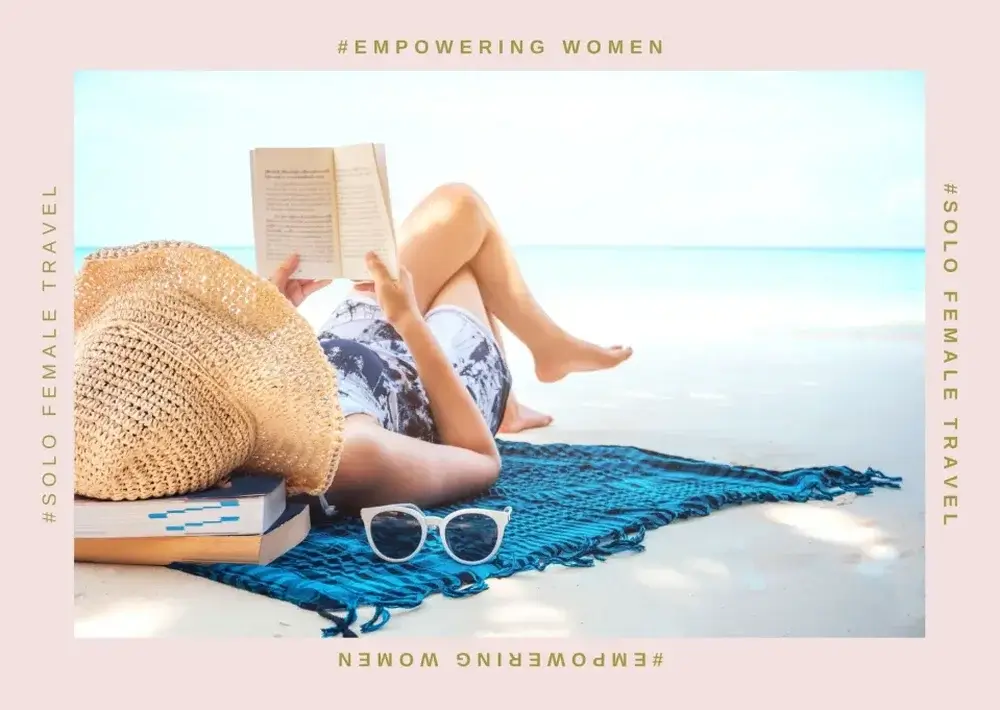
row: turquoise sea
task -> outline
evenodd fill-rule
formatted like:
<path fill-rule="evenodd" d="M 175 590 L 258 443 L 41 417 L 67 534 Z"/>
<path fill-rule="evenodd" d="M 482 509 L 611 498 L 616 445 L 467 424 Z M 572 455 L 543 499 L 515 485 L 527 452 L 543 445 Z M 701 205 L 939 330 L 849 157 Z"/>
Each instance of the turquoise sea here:
<path fill-rule="evenodd" d="M 921 250 L 727 248 L 527 246 L 515 249 L 527 281 L 544 306 L 560 318 L 592 325 L 598 320 L 610 327 L 638 320 L 704 328 L 780 324 L 835 326 L 922 323 L 924 319 L 925 251 Z M 241 264 L 254 269 L 253 247 L 221 248 Z M 95 247 L 76 248 L 76 268 Z"/>

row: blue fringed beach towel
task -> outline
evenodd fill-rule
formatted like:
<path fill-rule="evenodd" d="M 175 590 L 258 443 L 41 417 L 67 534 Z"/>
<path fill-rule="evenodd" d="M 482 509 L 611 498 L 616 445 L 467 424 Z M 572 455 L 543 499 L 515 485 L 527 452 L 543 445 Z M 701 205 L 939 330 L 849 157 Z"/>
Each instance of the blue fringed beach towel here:
<path fill-rule="evenodd" d="M 899 488 L 901 480 L 870 469 L 862 472 L 843 467 L 806 468 L 781 472 L 680 458 L 636 448 L 615 446 L 545 445 L 500 441 L 503 467 L 498 483 L 481 498 L 426 512 L 441 516 L 461 507 L 514 508 L 499 555 L 488 563 L 471 567 L 452 562 L 433 535 L 418 556 L 406 563 L 386 563 L 375 557 L 368 545 L 360 518 L 342 516 L 316 525 L 303 543 L 267 566 L 235 565 L 174 565 L 177 569 L 319 612 L 333 624 L 323 636 L 351 635 L 359 607 L 374 606 L 375 615 L 360 627 L 362 632 L 374 631 L 389 621 L 390 609 L 413 608 L 435 592 L 456 598 L 484 591 L 487 579 L 505 577 L 527 570 L 541 570 L 550 564 L 588 567 L 614 553 L 627 550 L 641 551 L 644 532 L 690 516 L 704 516 L 724 506 L 749 502 L 828 500 L 843 493 L 868 494 L 876 487 Z"/>

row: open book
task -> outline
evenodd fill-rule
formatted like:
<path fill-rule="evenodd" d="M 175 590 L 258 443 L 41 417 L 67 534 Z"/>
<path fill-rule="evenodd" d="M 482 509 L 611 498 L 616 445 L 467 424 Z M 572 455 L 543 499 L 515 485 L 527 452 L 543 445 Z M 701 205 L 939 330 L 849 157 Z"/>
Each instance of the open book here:
<path fill-rule="evenodd" d="M 398 274 L 395 237 L 389 197 L 384 145 L 370 143 L 332 148 L 259 148 L 251 151 L 251 179 L 257 273 L 267 278 L 293 253 L 299 253 L 300 264 L 293 278 L 370 280 L 364 257 L 369 250 L 378 253 L 392 274 Z"/>

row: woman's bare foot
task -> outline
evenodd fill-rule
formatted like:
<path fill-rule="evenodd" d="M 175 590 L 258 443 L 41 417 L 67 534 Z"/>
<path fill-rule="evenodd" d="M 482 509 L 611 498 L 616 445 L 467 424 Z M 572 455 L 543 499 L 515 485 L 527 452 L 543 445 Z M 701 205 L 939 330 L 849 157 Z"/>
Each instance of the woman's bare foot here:
<path fill-rule="evenodd" d="M 618 345 L 610 347 L 603 347 L 585 341 L 574 339 L 571 343 L 554 348 L 543 355 L 535 357 L 535 371 L 539 381 L 547 383 L 555 382 L 572 373 L 578 372 L 595 371 L 613 368 L 628 359 L 633 353 L 632 348 Z"/>
<path fill-rule="evenodd" d="M 553 417 L 521 404 L 511 395 L 508 400 L 504 415 L 499 431 L 503 433 L 516 433 L 530 429 L 545 427 L 552 423 Z"/>

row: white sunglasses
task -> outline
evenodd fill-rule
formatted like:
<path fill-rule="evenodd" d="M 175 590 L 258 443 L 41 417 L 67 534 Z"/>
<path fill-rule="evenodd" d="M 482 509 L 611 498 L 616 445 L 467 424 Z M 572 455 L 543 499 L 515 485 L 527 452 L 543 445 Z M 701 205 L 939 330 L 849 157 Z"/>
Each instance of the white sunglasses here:
<path fill-rule="evenodd" d="M 462 564 L 473 565 L 487 562 L 498 553 L 512 510 L 511 506 L 498 510 L 471 508 L 456 510 L 443 518 L 425 515 L 421 509 L 411 504 L 394 504 L 361 509 L 360 513 L 370 547 L 378 557 L 388 562 L 405 562 L 413 558 L 425 544 L 429 528 L 436 529 L 446 553 L 454 560 Z"/>

